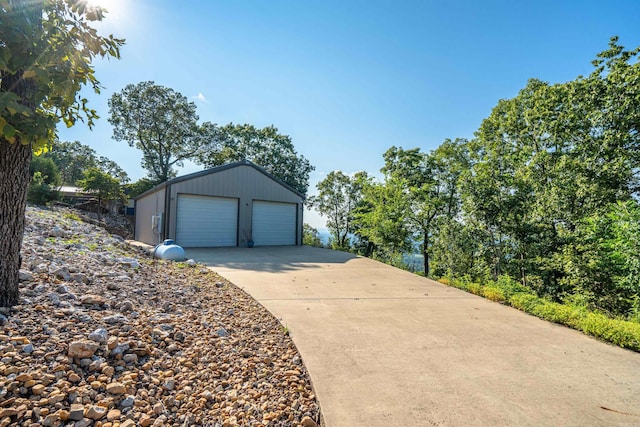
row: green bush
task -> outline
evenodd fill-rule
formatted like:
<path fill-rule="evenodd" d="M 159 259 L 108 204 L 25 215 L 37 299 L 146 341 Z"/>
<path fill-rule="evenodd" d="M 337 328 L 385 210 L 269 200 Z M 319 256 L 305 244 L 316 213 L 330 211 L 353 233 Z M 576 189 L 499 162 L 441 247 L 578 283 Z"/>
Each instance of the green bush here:
<path fill-rule="evenodd" d="M 73 213 L 66 213 L 62 216 L 66 219 L 72 220 L 74 221 L 81 222 L 82 220 L 77 214 Z"/>
<path fill-rule="evenodd" d="M 482 287 L 480 284 L 476 283 L 468 283 L 466 287 L 466 290 L 476 295 L 482 296 Z"/>
<path fill-rule="evenodd" d="M 526 293 L 531 292 L 531 289 L 524 286 L 518 281 L 507 275 L 503 275 L 498 277 L 498 280 L 492 285 L 502 290 L 504 294 L 507 298 L 518 293 Z"/>
<path fill-rule="evenodd" d="M 44 179 L 40 173 L 41 172 L 36 172 L 33 177 L 28 187 L 27 196 L 27 201 L 30 203 L 43 206 L 48 204 L 52 201 L 59 199 L 59 193 L 48 184 L 44 182 Z"/>
<path fill-rule="evenodd" d="M 320 237 L 318 230 L 306 223 L 303 223 L 303 245 L 307 246 L 318 247 L 324 247 Z"/>
<path fill-rule="evenodd" d="M 509 304 L 514 307 L 522 311 L 530 312 L 539 304 L 541 300 L 536 296 L 532 294 L 526 293 L 517 293 L 512 296 L 509 300 Z"/>
<path fill-rule="evenodd" d="M 541 318 L 555 323 L 559 323 L 579 329 L 582 313 L 578 308 L 542 300 L 542 303 L 535 305 L 529 313 Z"/>
<path fill-rule="evenodd" d="M 481 295 L 490 300 L 501 303 L 506 301 L 507 298 L 504 291 L 498 287 L 494 286 L 484 286 L 481 290 Z"/>
<path fill-rule="evenodd" d="M 34 155 L 30 164 L 30 175 L 33 177 L 37 172 L 43 183 L 50 185 L 53 187 L 60 185 L 61 181 L 60 173 L 58 168 L 52 159 L 40 156 L 36 156 Z"/>

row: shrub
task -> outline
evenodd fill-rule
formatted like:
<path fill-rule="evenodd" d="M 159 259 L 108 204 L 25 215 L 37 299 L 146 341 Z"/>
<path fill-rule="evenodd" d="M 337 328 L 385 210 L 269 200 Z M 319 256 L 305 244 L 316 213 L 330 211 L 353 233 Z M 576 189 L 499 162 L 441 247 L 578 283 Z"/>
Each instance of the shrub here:
<path fill-rule="evenodd" d="M 493 286 L 484 286 L 481 290 L 481 294 L 486 298 L 493 301 L 502 303 L 507 299 L 503 290 L 497 287 Z"/>
<path fill-rule="evenodd" d="M 450 286 L 451 286 L 451 282 L 448 277 L 444 277 L 437 279 L 437 281 L 445 285 Z"/>
<path fill-rule="evenodd" d="M 73 213 L 66 213 L 62 216 L 66 219 L 68 219 L 74 221 L 81 222 L 82 220 L 77 214 Z"/>
<path fill-rule="evenodd" d="M 526 293 L 518 293 L 511 296 L 508 304 L 518 309 L 529 313 L 540 303 L 541 299 L 536 296 L 532 294 Z"/>
<path fill-rule="evenodd" d="M 580 313 L 578 309 L 568 306 L 543 300 L 542 303 L 535 305 L 530 313 L 545 320 L 570 326 L 575 327 L 579 326 Z"/>
<path fill-rule="evenodd" d="M 482 296 L 482 287 L 480 284 L 476 283 L 469 283 L 467 286 L 467 290 L 472 293 L 476 295 Z"/>
<path fill-rule="evenodd" d="M 601 313 L 586 313 L 580 320 L 578 329 L 588 334 L 610 342 L 625 348 L 640 351 L 640 324 L 633 322 L 617 319 L 612 319 Z"/>
<path fill-rule="evenodd" d="M 48 184 L 44 182 L 44 179 L 40 173 L 41 172 L 36 172 L 33 177 L 28 187 L 27 196 L 27 202 L 43 206 L 48 204 L 52 201 L 59 199 L 59 193 Z"/>
<path fill-rule="evenodd" d="M 522 285 L 520 282 L 507 275 L 502 275 L 498 277 L 498 280 L 493 283 L 494 286 L 502 290 L 506 298 L 507 298 L 517 293 L 526 293 L 531 292 L 531 289 Z"/>

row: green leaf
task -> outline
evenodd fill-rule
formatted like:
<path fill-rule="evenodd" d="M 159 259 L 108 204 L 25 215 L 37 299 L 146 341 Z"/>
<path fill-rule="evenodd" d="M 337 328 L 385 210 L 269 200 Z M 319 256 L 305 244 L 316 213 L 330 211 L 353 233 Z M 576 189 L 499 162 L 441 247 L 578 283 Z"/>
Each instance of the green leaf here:
<path fill-rule="evenodd" d="M 14 137 L 16 133 L 16 129 L 10 124 L 6 123 L 3 128 L 3 136 L 8 139 L 10 139 Z"/>

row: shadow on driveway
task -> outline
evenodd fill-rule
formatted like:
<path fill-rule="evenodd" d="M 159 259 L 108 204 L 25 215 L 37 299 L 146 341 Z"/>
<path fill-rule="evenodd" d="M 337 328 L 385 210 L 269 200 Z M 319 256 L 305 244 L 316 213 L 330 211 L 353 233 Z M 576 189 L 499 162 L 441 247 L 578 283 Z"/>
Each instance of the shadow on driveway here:
<path fill-rule="evenodd" d="M 261 272 L 273 272 L 292 271 L 303 269 L 326 267 L 333 265 L 346 265 L 351 261 L 363 258 L 349 253 L 320 248 L 304 246 L 282 246 L 278 247 L 265 247 L 243 248 L 236 247 L 226 248 L 185 248 L 186 256 L 199 262 L 203 262 L 218 271 L 231 270 L 241 270 Z"/>

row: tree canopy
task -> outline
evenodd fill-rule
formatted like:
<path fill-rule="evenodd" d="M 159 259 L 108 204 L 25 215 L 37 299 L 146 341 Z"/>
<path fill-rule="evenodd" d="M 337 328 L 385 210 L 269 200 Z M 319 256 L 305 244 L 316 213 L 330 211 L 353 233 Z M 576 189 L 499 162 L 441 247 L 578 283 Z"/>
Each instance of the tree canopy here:
<path fill-rule="evenodd" d="M 115 162 L 103 156 L 98 156 L 94 149 L 77 141 L 70 142 L 60 141 L 55 141 L 52 145 L 50 151 L 40 156 L 40 157 L 52 160 L 55 164 L 60 172 L 61 182 L 67 185 L 76 185 L 79 180 L 83 178 L 84 172 L 92 167 L 96 167 L 105 172 L 118 179 L 121 184 L 125 184 L 130 180 L 127 173 Z"/>
<path fill-rule="evenodd" d="M 210 123 L 197 124 L 199 118 L 196 112 L 196 105 L 181 94 L 171 89 L 155 84 L 152 80 L 129 85 L 121 91 L 112 95 L 109 101 L 110 116 L 109 121 L 113 126 L 113 139 L 120 141 L 125 141 L 131 146 L 142 150 L 142 165 L 148 172 L 150 179 L 156 183 L 163 182 L 176 176 L 175 166 L 182 166 L 185 160 L 192 159 L 198 152 L 213 136 L 214 126 Z"/>
<path fill-rule="evenodd" d="M 98 213 L 101 214 L 102 202 L 107 201 L 124 200 L 125 196 L 118 179 L 113 177 L 109 174 L 104 172 L 96 167 L 91 167 L 83 173 L 83 179 L 79 180 L 78 183 L 83 190 L 94 195 L 98 202 Z"/>
<path fill-rule="evenodd" d="M 250 160 L 303 194 L 307 193 L 310 172 L 315 169 L 305 157 L 297 153 L 290 137 L 279 133 L 277 127 L 271 126 L 260 129 L 250 124 L 236 125 L 231 123 L 224 126 L 216 127 L 211 137 L 207 139 L 209 144 L 206 150 L 201 150 L 196 157 L 196 161 L 206 167 L 211 167 L 237 161 Z"/>
<path fill-rule="evenodd" d="M 0 38 L 3 42 L 3 48 L 0 52 L 0 75 L 2 79 L 2 89 L 0 93 L 0 126 L 2 137 L 9 143 L 30 144 L 35 152 L 46 150 L 54 138 L 57 122 L 62 121 L 69 127 L 75 124 L 77 120 L 86 120 L 90 127 L 97 117 L 97 112 L 89 107 L 87 99 L 78 95 L 82 86 L 89 85 L 96 93 L 100 93 L 100 84 L 95 75 L 92 60 L 97 56 L 119 58 L 119 49 L 124 40 L 109 36 L 100 36 L 90 23 L 104 19 L 105 10 L 81 0 L 40 1 L 6 0 L 0 5 L 3 11 L 0 20 Z"/>
<path fill-rule="evenodd" d="M 371 209 L 360 212 L 359 221 L 362 227 L 361 233 L 370 239 L 380 247 L 392 247 L 392 253 L 402 250 L 410 251 L 414 242 L 420 242 L 421 252 L 424 258 L 424 274 L 428 276 L 434 236 L 438 227 L 455 216 L 458 208 L 457 187 L 458 178 L 462 170 L 461 144 L 465 141 L 447 141 L 431 153 L 424 153 L 417 149 L 407 149 L 392 147 L 384 154 L 385 166 L 381 169 L 385 176 L 383 186 L 373 187 L 366 200 Z M 384 230 L 379 230 L 379 224 L 383 226 Z"/>
<path fill-rule="evenodd" d="M 358 172 L 352 177 L 340 171 L 331 171 L 326 178 L 317 184 L 318 195 L 308 198 L 309 206 L 315 208 L 319 213 L 327 218 L 327 226 L 332 236 L 332 245 L 334 249 L 348 249 L 351 244 L 351 238 L 355 230 L 354 225 L 355 212 L 362 202 L 362 190 L 369 180 L 368 175 L 364 172 Z"/>
<path fill-rule="evenodd" d="M 52 144 L 51 150 L 40 157 L 49 158 L 56 164 L 59 169 L 62 183 L 68 185 L 75 185 L 78 180 L 82 179 L 83 172 L 91 167 L 95 166 L 95 152 L 92 148 L 77 141 L 69 142 L 57 141 Z"/>
<path fill-rule="evenodd" d="M 147 178 L 142 178 L 132 183 L 124 184 L 123 189 L 129 198 L 134 198 L 147 191 L 154 187 L 155 185 L 153 181 Z"/>
<path fill-rule="evenodd" d="M 41 178 L 44 183 L 54 186 L 58 186 L 61 181 L 60 173 L 56 164 L 52 159 L 41 156 L 37 156 L 32 159 L 30 166 L 30 173 L 32 176 L 37 172 L 39 172 Z"/>
<path fill-rule="evenodd" d="M 60 183 L 60 174 L 56 165 L 52 159 L 41 156 L 34 156 L 31 162 L 30 167 L 31 180 L 29 184 L 27 195 L 27 202 L 39 205 L 45 205 L 57 199 L 59 195 L 56 188 Z"/>
<path fill-rule="evenodd" d="M 319 247 L 323 247 L 323 246 L 318 230 L 306 223 L 303 223 L 303 245 L 308 246 Z"/>
<path fill-rule="evenodd" d="M 614 36 L 606 50 L 596 55 L 593 72 L 568 82 L 552 84 L 532 78 L 514 98 L 499 101 L 470 140 L 446 141 L 433 151 L 426 153 L 417 148 L 407 149 L 392 147 L 384 154 L 384 182 L 373 182 L 363 188 L 362 202 L 353 222 L 355 239 L 366 238 L 376 246 L 374 255 L 391 262 L 394 254 L 412 252 L 417 245 L 426 260 L 424 273 L 435 277 L 450 276 L 480 281 L 497 280 L 505 276 L 538 295 L 557 301 L 570 300 L 614 315 L 640 319 L 639 203 L 640 145 L 640 48 L 626 50 Z"/>
<path fill-rule="evenodd" d="M 297 153 L 290 137 L 279 133 L 277 128 L 270 126 L 261 129 L 249 124 L 237 125 L 232 123 L 222 126 L 209 122 L 199 123 L 195 103 L 191 102 L 183 95 L 169 88 L 148 81 L 128 85 L 120 92 L 113 95 L 109 101 L 110 115 L 109 121 L 114 127 L 113 138 L 140 149 L 143 155 L 142 165 L 148 172 L 148 178 L 156 184 L 177 176 L 174 166 L 182 166 L 187 159 L 209 168 L 237 161 L 250 160 L 303 194 L 307 192 L 310 173 L 314 168 L 305 157 Z"/>

